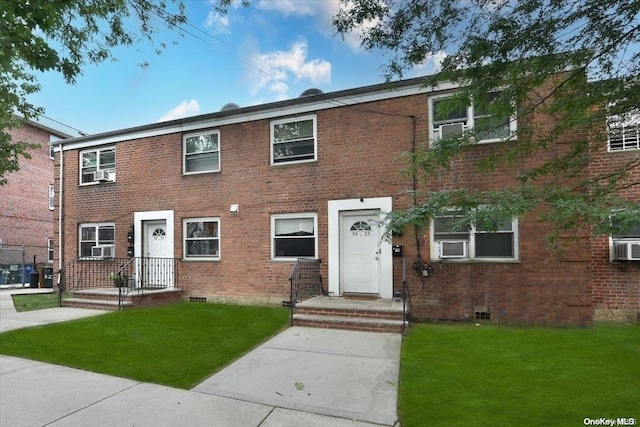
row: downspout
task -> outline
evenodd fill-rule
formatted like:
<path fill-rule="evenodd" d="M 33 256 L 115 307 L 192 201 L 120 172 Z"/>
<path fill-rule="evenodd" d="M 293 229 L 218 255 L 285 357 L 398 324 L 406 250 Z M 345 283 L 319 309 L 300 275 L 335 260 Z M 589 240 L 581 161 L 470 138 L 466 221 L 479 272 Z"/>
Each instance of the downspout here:
<path fill-rule="evenodd" d="M 59 257 L 58 290 L 60 288 L 62 269 L 64 265 L 63 260 L 64 246 L 63 231 L 63 214 L 64 210 L 63 197 L 64 165 L 64 155 L 63 144 L 61 141 L 59 144 L 60 161 L 59 172 L 59 210 L 58 226 L 59 240 L 58 247 Z"/>

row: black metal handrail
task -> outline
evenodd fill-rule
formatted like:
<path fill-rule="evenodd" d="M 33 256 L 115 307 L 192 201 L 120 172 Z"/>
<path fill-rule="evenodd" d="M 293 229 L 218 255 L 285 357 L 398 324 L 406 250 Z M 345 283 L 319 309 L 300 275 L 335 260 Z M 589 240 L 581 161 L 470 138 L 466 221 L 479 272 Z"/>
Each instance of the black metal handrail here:
<path fill-rule="evenodd" d="M 320 271 L 321 260 L 315 259 L 299 258 L 294 265 L 291 273 L 289 277 L 290 285 L 290 298 L 288 302 L 290 309 L 290 321 L 293 326 L 293 316 L 296 304 L 301 301 L 308 298 L 321 295 L 327 295 L 322 282 L 322 277 Z"/>
<path fill-rule="evenodd" d="M 82 290 L 97 288 L 110 288 L 115 287 L 119 288 L 119 307 L 122 308 L 124 298 L 133 291 L 143 294 L 145 290 L 156 289 L 179 288 L 177 281 L 178 273 L 179 259 L 171 258 L 133 257 L 131 258 L 104 258 L 98 259 L 78 258 L 65 265 L 59 272 L 59 305 L 62 305 L 62 294 Z"/>

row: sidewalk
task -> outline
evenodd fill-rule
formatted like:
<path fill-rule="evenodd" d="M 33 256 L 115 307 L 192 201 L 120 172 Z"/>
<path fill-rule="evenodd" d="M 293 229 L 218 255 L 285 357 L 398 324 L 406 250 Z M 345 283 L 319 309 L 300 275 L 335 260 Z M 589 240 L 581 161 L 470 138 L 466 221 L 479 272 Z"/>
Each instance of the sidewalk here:
<path fill-rule="evenodd" d="M 60 322 L 99 315 L 107 311 L 75 308 L 55 308 L 16 313 L 11 294 L 51 293 L 53 289 L 41 288 L 16 288 L 14 289 L 4 289 L 0 290 L 0 333 L 14 329 Z"/>
<path fill-rule="evenodd" d="M 394 426 L 397 421 L 397 387 L 401 338 L 399 334 L 359 332 L 293 327 L 276 336 L 189 391 L 135 381 L 7 356 L 0 356 L 0 425 L 23 426 L 74 426 L 81 425 L 104 426 L 190 426 L 261 427 L 272 426 L 345 427 Z M 4 328 L 5 315 L 12 317 L 3 300 L 0 323 Z"/>

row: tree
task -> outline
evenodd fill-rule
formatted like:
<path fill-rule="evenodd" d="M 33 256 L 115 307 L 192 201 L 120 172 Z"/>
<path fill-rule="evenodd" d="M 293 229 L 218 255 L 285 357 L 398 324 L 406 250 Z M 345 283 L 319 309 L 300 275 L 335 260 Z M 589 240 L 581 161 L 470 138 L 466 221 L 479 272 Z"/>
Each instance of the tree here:
<path fill-rule="evenodd" d="M 3 0 L 0 10 L 0 131 L 0 185 L 6 183 L 6 173 L 18 170 L 20 157 L 29 158 L 28 150 L 36 146 L 23 141 L 12 141 L 9 129 L 18 127 L 28 120 L 35 119 L 44 112 L 43 107 L 33 106 L 26 98 L 40 89 L 35 72 L 55 71 L 61 73 L 67 83 L 74 84 L 86 64 L 115 60 L 113 49 L 119 46 L 130 46 L 142 42 L 150 42 L 158 53 L 166 46 L 153 39 L 158 30 L 158 24 L 172 28 L 186 21 L 184 5 L 174 0 L 167 1 L 137 0 L 70 0 L 60 1 L 38 0 Z M 170 11 L 172 3 L 176 12 Z"/>
<path fill-rule="evenodd" d="M 640 156 L 637 150 L 621 157 L 613 170 L 586 169 L 590 161 L 607 147 L 607 134 L 635 120 L 636 133 L 640 116 L 640 1 L 598 0 L 476 0 L 462 1 L 440 0 L 342 0 L 342 8 L 332 21 L 339 35 L 357 31 L 366 50 L 381 49 L 395 54 L 385 68 L 387 79 L 395 78 L 440 53 L 447 52 L 441 71 L 428 79 L 428 86 L 451 81 L 461 89 L 439 107 L 446 113 L 472 104 L 491 119 L 461 134 L 426 143 L 414 153 L 408 153 L 410 174 L 426 182 L 449 169 L 451 162 L 478 145 L 474 137 L 502 126 L 513 117 L 517 117 L 517 129 L 509 135 L 478 163 L 479 173 L 511 169 L 513 181 L 496 190 L 453 188 L 414 193 L 414 206 L 407 210 L 394 212 L 390 219 L 393 230 L 409 225 L 425 228 L 430 218 L 453 205 L 463 212 L 458 219 L 460 223 L 481 222 L 484 229 L 495 229 L 503 220 L 535 211 L 539 218 L 551 226 L 550 243 L 558 243 L 558 236 L 588 230 L 597 234 L 611 232 L 613 227 L 628 228 L 629 224 L 640 219 L 640 205 L 637 194 L 631 196 L 629 189 L 640 188 Z M 569 135 L 571 140 L 562 151 L 548 153 Z M 531 121 L 544 116 L 543 126 Z M 610 221 L 611 211 L 617 211 L 616 221 Z"/>

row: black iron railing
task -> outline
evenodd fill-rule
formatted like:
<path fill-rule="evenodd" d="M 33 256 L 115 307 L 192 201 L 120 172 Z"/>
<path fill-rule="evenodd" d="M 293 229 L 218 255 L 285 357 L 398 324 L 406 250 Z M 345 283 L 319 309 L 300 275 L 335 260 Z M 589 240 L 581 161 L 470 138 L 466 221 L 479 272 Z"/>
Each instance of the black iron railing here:
<path fill-rule="evenodd" d="M 288 302 L 290 309 L 291 324 L 293 324 L 293 315 L 296 304 L 301 301 L 315 296 L 324 295 L 326 296 L 326 292 L 323 286 L 320 268 L 321 261 L 316 259 L 311 259 L 299 258 L 294 265 L 291 273 L 289 277 L 290 285 L 290 299 Z"/>
<path fill-rule="evenodd" d="M 76 259 L 65 265 L 59 272 L 59 304 L 62 305 L 63 294 L 69 294 L 75 291 L 99 288 L 118 288 L 119 306 L 122 308 L 124 298 L 131 292 L 144 293 L 145 290 L 179 288 L 177 281 L 178 275 L 179 259 L 169 258 L 132 257 L 128 258 Z"/>

